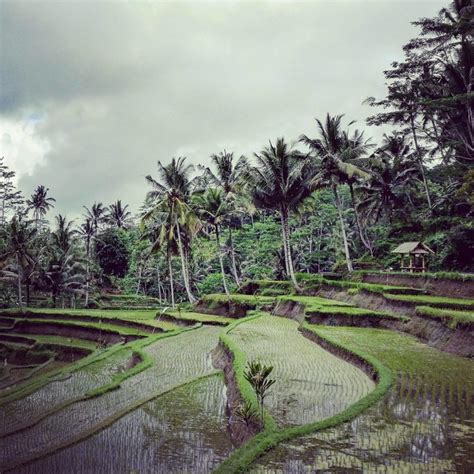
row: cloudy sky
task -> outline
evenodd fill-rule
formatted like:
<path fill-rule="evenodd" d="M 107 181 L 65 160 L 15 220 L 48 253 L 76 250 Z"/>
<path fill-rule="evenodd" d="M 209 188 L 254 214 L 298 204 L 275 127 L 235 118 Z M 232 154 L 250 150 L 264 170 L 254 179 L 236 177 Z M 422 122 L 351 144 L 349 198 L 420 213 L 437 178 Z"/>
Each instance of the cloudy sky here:
<path fill-rule="evenodd" d="M 57 200 L 56 211 L 75 217 L 95 201 L 110 202 L 120 198 L 137 210 L 146 192 L 145 174 L 156 175 L 156 162 L 185 154 L 193 164 L 207 163 L 209 155 L 225 148 L 238 154 L 250 154 L 278 136 L 295 139 L 302 133 L 314 134 L 314 117 L 344 113 L 348 119 L 357 119 L 361 127 L 372 110 L 361 102 L 370 95 L 381 97 L 385 93 L 383 71 L 393 61 L 401 58 L 401 46 L 417 32 L 409 22 L 419 17 L 433 15 L 447 2 L 431 1 L 315 1 L 298 3 L 272 2 L 159 3 L 84 1 L 80 2 L 0 1 L 0 153 L 18 173 L 18 185 L 28 196 L 37 184 L 45 184 Z M 373 128 L 367 132 L 377 138 L 382 132 Z"/>

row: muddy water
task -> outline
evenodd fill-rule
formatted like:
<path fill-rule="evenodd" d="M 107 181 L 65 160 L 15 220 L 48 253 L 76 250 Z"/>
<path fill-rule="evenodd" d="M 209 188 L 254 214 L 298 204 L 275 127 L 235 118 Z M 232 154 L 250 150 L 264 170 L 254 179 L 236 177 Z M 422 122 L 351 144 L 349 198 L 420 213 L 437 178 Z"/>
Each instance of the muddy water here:
<path fill-rule="evenodd" d="M 395 384 L 385 398 L 353 421 L 331 430 L 299 438 L 283 444 L 257 461 L 252 472 L 286 472 L 291 473 L 324 472 L 405 473 L 441 473 L 452 472 L 469 473 L 474 472 L 474 362 L 439 352 L 417 342 L 410 337 L 379 330 L 332 328 L 325 332 L 340 342 L 365 350 L 377 356 L 395 374 Z"/>
<path fill-rule="evenodd" d="M 231 453 L 232 445 L 227 433 L 225 407 L 226 402 L 225 387 L 221 376 L 214 375 L 168 393 L 144 405 L 140 408 L 125 416 L 108 428 L 80 443 L 15 471 L 21 473 L 37 473 L 41 472 L 56 473 L 131 473 L 209 472 Z"/>
<path fill-rule="evenodd" d="M 123 381 L 119 389 L 109 391 L 98 397 L 75 402 L 43 419 L 33 426 L 0 439 L 0 465 L 6 470 L 11 469 L 78 442 L 104 427 L 113 423 L 129 410 L 159 396 L 185 383 L 190 382 L 199 377 L 218 372 L 212 365 L 211 352 L 217 345 L 220 328 L 202 327 L 176 336 L 158 340 L 143 349 L 153 361 L 153 366 Z"/>

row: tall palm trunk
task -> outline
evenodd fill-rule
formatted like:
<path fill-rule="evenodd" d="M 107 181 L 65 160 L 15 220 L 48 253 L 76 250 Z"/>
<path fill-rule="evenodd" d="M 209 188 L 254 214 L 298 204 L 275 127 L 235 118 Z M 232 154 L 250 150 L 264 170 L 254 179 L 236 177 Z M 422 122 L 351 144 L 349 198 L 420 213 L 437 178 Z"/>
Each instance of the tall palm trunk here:
<path fill-rule="evenodd" d="M 162 304 L 162 300 L 161 283 L 161 279 L 160 275 L 159 262 L 157 262 L 156 267 L 157 280 L 158 290 L 158 296 L 160 304 L 160 305 Z"/>
<path fill-rule="evenodd" d="M 171 256 L 168 252 L 167 258 L 168 262 L 168 270 L 169 276 L 170 290 L 171 302 L 173 309 L 175 306 L 174 287 L 173 275 L 172 264 Z"/>
<path fill-rule="evenodd" d="M 346 231 L 342 210 L 342 204 L 341 204 L 337 190 L 337 185 L 334 184 L 332 187 L 339 218 L 341 230 L 346 261 L 347 268 L 349 272 L 353 272 L 353 267 L 351 259 Z"/>
<path fill-rule="evenodd" d="M 176 228 L 178 240 L 178 247 L 180 255 L 183 279 L 188 299 L 191 304 L 194 304 L 197 300 L 192 293 L 188 277 L 188 273 L 186 265 L 186 259 L 184 253 L 181 236 L 179 223 L 176 221 Z"/>
<path fill-rule="evenodd" d="M 425 168 L 424 167 L 420 147 L 419 149 L 418 139 L 415 128 L 414 119 L 412 115 L 410 118 L 411 129 L 414 141 L 417 157 L 418 162 L 421 174 L 425 192 L 426 197 L 429 209 L 432 212 L 433 209 L 432 204 L 430 192 L 426 176 Z"/>
<path fill-rule="evenodd" d="M 232 233 L 230 225 L 229 228 L 229 240 L 231 257 L 231 261 L 232 271 L 235 282 L 238 287 L 240 287 L 240 280 L 237 268 L 235 255 L 235 251 L 234 247 Z"/>
<path fill-rule="evenodd" d="M 223 257 L 221 248 L 219 232 L 219 228 L 218 225 L 215 225 L 216 242 L 217 250 L 218 255 L 220 264 L 222 279 L 224 290 L 226 295 L 229 296 L 229 292 L 227 287 L 224 269 Z"/>
<path fill-rule="evenodd" d="M 357 207 L 354 190 L 352 182 L 349 186 L 352 204 L 355 216 L 356 224 L 357 229 L 362 243 L 370 253 L 371 256 L 373 256 L 373 249 L 371 244 L 367 237 L 364 234 L 360 218 L 360 215 L 357 209 Z"/>
<path fill-rule="evenodd" d="M 292 281 L 293 285 L 296 290 L 301 290 L 297 282 L 295 274 L 292 260 L 290 242 L 289 237 L 288 214 L 288 208 L 282 206 L 281 210 L 281 214 L 282 234 L 284 247 L 285 259 L 287 265 L 288 275 Z"/>
<path fill-rule="evenodd" d="M 19 256 L 17 254 L 16 258 L 17 262 L 17 281 L 18 299 L 18 303 L 21 314 L 22 312 L 23 314 L 22 292 L 21 276 L 21 269 Z"/>

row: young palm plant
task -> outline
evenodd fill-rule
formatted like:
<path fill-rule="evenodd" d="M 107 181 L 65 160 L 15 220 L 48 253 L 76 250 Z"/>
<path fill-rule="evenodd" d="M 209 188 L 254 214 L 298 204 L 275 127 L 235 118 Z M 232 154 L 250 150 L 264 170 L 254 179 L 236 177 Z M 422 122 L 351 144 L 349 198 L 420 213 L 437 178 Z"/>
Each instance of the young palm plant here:
<path fill-rule="evenodd" d="M 258 361 L 252 361 L 247 364 L 246 370 L 244 372 L 244 377 L 251 385 L 257 397 L 260 409 L 261 419 L 263 423 L 264 405 L 264 400 L 268 391 L 276 381 L 270 378 L 270 375 L 273 370 L 273 366 L 268 366 Z"/>
<path fill-rule="evenodd" d="M 289 233 L 289 216 L 310 193 L 310 186 L 314 173 L 314 168 L 307 156 L 292 148 L 283 138 L 278 138 L 275 144 L 271 143 L 259 153 L 255 155 L 257 165 L 248 168 L 246 178 L 253 201 L 257 208 L 275 210 L 280 215 L 286 274 L 291 280 L 295 288 L 299 289 L 296 279 L 291 251 Z"/>

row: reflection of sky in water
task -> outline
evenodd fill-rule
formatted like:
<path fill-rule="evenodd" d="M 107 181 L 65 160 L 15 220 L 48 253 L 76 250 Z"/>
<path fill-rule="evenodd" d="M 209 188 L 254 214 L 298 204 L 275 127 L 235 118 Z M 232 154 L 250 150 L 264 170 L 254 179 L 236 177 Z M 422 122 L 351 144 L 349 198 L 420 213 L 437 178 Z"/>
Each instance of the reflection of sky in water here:
<path fill-rule="evenodd" d="M 271 451 L 254 464 L 252 472 L 286 472 L 290 473 L 325 472 L 411 472 L 434 473 L 457 472 L 474 472 L 474 416 L 472 403 L 474 388 L 472 365 L 470 361 L 446 355 L 431 359 L 432 349 L 417 353 L 423 369 L 416 369 L 411 373 L 395 370 L 398 375 L 393 386 L 384 399 L 351 422 L 323 432 L 292 440 Z"/>
<path fill-rule="evenodd" d="M 90 472 L 111 473 L 146 472 L 210 472 L 231 453 L 232 447 L 227 431 L 225 384 L 220 376 L 213 376 L 190 385 L 177 389 L 146 404 L 122 418 L 105 430 L 78 444 L 70 447 L 17 471 L 24 473 L 51 472 L 85 473 Z"/>

